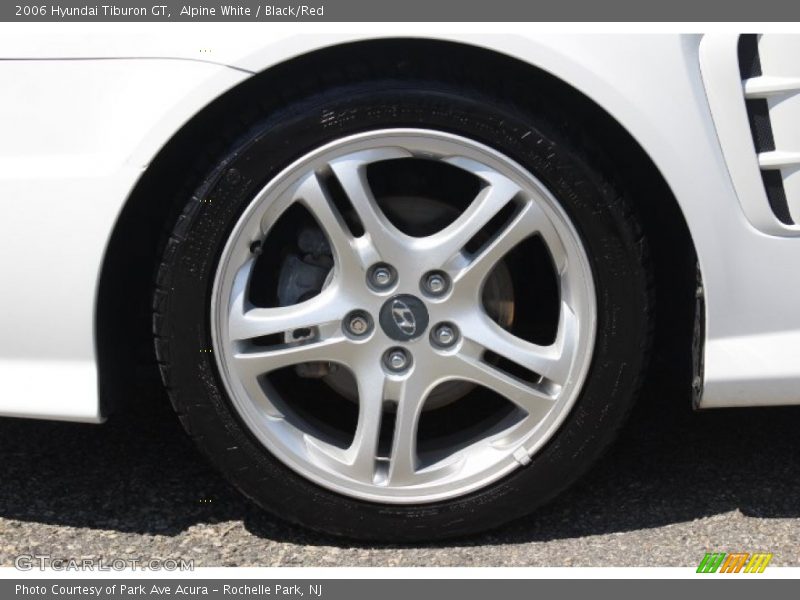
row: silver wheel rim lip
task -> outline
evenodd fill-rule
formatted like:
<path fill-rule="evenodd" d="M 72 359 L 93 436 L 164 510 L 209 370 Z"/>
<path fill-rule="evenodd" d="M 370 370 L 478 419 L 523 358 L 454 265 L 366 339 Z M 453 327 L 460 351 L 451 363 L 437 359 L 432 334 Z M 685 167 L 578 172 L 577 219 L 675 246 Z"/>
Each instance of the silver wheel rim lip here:
<path fill-rule="evenodd" d="M 257 193 L 236 223 L 223 249 L 214 280 L 211 305 L 211 329 L 215 360 L 226 392 L 242 421 L 261 444 L 284 464 L 303 477 L 329 490 L 357 499 L 388 504 L 421 504 L 456 498 L 485 487 L 524 465 L 550 440 L 569 414 L 579 395 L 592 361 L 597 323 L 595 286 L 590 264 L 580 237 L 567 214 L 546 186 L 519 164 L 496 150 L 467 138 L 436 130 L 399 128 L 370 131 L 344 137 L 327 144 L 294 161 Z M 285 210 L 272 211 L 275 201 L 294 187 L 305 174 L 343 156 L 348 156 L 357 152 L 388 147 L 417 149 L 415 155 L 435 159 L 456 155 L 478 161 L 515 182 L 548 217 L 576 261 L 569 268 L 578 270 L 579 276 L 569 276 L 569 286 L 580 284 L 582 301 L 579 328 L 579 349 L 574 352 L 569 373 L 553 409 L 518 442 L 490 466 L 462 478 L 424 480 L 419 485 L 385 486 L 350 479 L 326 468 L 324 464 L 298 448 L 296 439 L 287 439 L 275 425 L 282 421 L 269 416 L 259 402 L 250 397 L 231 366 L 231 349 L 228 333 L 228 318 L 234 277 L 239 268 L 232 266 L 233 258 L 250 244 L 255 221 L 258 225 L 267 221 L 273 224 Z M 396 286 L 389 291 L 376 291 L 383 299 L 396 292 Z M 427 333 L 413 343 L 427 343 Z M 428 299 L 432 307 L 440 299 Z M 482 441 L 492 444 L 492 435 Z M 432 314 L 430 327 L 436 325 Z"/>

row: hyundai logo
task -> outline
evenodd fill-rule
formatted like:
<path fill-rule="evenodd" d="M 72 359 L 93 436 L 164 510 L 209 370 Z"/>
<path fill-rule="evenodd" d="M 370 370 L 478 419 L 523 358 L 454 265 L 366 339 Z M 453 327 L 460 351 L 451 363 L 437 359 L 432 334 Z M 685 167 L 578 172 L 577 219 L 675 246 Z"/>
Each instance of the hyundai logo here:
<path fill-rule="evenodd" d="M 392 300 L 391 309 L 392 317 L 396 325 L 401 331 L 409 336 L 414 336 L 417 329 L 416 319 L 410 307 L 403 301 L 399 299 Z"/>
<path fill-rule="evenodd" d="M 417 338 L 424 334 L 429 323 L 429 316 L 424 302 L 415 296 L 408 294 L 401 294 L 388 299 L 381 308 L 379 319 L 380 325 L 387 336 L 396 341 L 409 341 Z"/>

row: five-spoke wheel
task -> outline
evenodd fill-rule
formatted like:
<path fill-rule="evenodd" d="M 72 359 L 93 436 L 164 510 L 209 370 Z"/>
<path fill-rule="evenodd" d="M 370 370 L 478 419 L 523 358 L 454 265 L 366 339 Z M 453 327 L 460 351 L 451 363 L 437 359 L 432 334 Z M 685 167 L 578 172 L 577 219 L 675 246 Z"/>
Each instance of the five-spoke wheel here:
<path fill-rule="evenodd" d="M 349 136 L 303 156 L 270 182 L 255 198 L 236 225 L 223 252 L 216 277 L 213 302 L 214 348 L 224 382 L 240 415 L 263 444 L 291 468 L 319 484 L 352 497 L 391 503 L 424 502 L 457 496 L 484 485 L 525 464 L 569 411 L 592 356 L 595 321 L 593 277 L 580 238 L 547 189 L 511 159 L 473 140 L 432 130 L 389 129 Z M 320 290 L 311 297 L 287 306 L 258 307 L 248 298 L 249 291 L 256 283 L 254 245 L 262 249 L 282 216 L 295 204 L 305 208 L 323 233 L 333 261 Z M 514 248 L 535 235 L 544 245 L 557 283 L 558 307 L 552 342 L 542 346 L 513 333 L 486 313 L 483 302 L 486 281 Z M 420 237 L 403 232 L 384 210 L 369 181 L 369 167 L 381 163 L 385 171 L 407 168 L 407 161 L 421 160 L 453 167 L 477 182 L 475 196 L 460 198 L 459 215 L 439 229 Z M 286 417 L 292 399 L 279 399 L 268 374 L 296 365 L 320 364 L 348 369 L 355 381 L 359 417 L 346 446 L 315 424 Z M 419 450 L 419 423 L 429 396 L 439 385 L 458 380 L 496 392 L 516 407 L 500 423 L 488 419 L 482 432 L 469 425 L 427 454 Z M 343 213 L 352 213 L 361 227 L 351 227 Z M 342 203 L 334 200 L 334 185 L 341 189 Z M 384 431 L 391 412 L 393 431 Z M 536 290 L 536 280 L 525 283 Z"/>

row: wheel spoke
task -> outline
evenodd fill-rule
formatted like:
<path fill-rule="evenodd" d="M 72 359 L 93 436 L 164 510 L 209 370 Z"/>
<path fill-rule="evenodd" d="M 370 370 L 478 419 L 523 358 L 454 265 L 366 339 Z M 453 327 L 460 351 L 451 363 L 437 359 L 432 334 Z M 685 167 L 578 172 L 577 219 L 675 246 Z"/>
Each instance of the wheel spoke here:
<path fill-rule="evenodd" d="M 535 384 L 527 383 L 500 370 L 480 358 L 481 351 L 477 346 L 473 346 L 466 350 L 463 350 L 453 357 L 454 364 L 453 371 L 457 377 L 483 386 L 498 393 L 529 413 L 530 416 L 538 420 L 544 417 L 548 411 L 552 408 L 556 398 L 552 395 Z M 465 343 L 465 347 L 472 346 Z"/>
<path fill-rule="evenodd" d="M 457 271 L 453 277 L 454 281 L 459 283 L 467 289 L 474 288 L 479 295 L 483 282 L 494 267 L 503 257 L 521 242 L 547 226 L 547 219 L 539 207 L 534 202 L 529 202 L 522 206 L 513 219 L 490 241 L 482 247 L 476 255 L 468 258 L 466 264 L 462 266 L 456 265 Z"/>
<path fill-rule="evenodd" d="M 333 324 L 337 326 L 346 310 L 344 302 L 336 288 L 328 288 L 309 300 L 293 305 L 269 308 L 251 307 L 247 299 L 247 282 L 252 270 L 253 260 L 251 260 L 237 272 L 232 291 L 232 299 L 228 319 L 228 333 L 230 341 L 239 341 L 288 332 L 298 329 L 318 327 Z"/>
<path fill-rule="evenodd" d="M 379 369 L 374 368 L 369 371 L 361 369 L 357 376 L 359 410 L 357 423 L 353 441 L 348 451 L 350 465 L 349 469 L 352 477 L 372 484 L 374 478 L 383 411 L 385 377 Z"/>
<path fill-rule="evenodd" d="M 394 432 L 391 449 L 388 480 L 389 485 L 407 485 L 413 482 L 418 465 L 417 442 L 419 419 L 429 388 L 423 382 L 421 377 L 412 376 L 387 389 L 387 394 L 397 401 L 397 411 Z"/>
<path fill-rule="evenodd" d="M 242 351 L 233 355 L 234 363 L 238 372 L 243 377 L 252 378 L 286 367 L 308 362 L 336 362 L 344 364 L 347 355 L 346 347 L 350 345 L 349 341 L 343 337 L 333 337 L 322 341 L 285 344 L 263 350 Z"/>
<path fill-rule="evenodd" d="M 561 327 L 575 322 L 566 316 L 560 323 L 556 342 L 547 346 L 535 344 L 518 337 L 502 328 L 481 311 L 465 330 L 465 336 L 481 347 L 543 377 L 553 383 L 562 386 L 566 381 L 572 358 L 572 344 L 566 343 L 571 340 L 575 333 L 572 329 L 562 334 Z M 572 314 L 567 305 L 563 303 L 562 311 L 566 310 Z M 559 344 L 558 340 L 565 340 Z"/>
<path fill-rule="evenodd" d="M 465 159 L 452 159 L 452 163 L 480 174 L 487 183 L 460 216 L 445 228 L 419 244 L 426 250 L 433 253 L 429 258 L 436 267 L 442 267 L 459 255 L 466 244 L 521 192 L 520 188 L 508 178 L 503 177 L 492 171 L 486 171 L 486 167 Z"/>
<path fill-rule="evenodd" d="M 339 212 L 325 187 L 321 182 L 317 173 L 311 172 L 298 187 L 295 193 L 296 199 L 310 211 L 322 229 L 326 236 L 333 252 L 335 265 L 344 273 L 360 274 L 371 264 L 377 261 L 376 257 L 365 244 L 359 242 L 351 233 L 343 217 Z"/>
<path fill-rule="evenodd" d="M 355 434 L 349 447 L 345 449 L 331 444 L 309 434 L 304 435 L 305 444 L 316 460 L 322 462 L 329 468 L 353 480 L 368 484 L 375 483 L 376 474 L 378 442 L 380 437 L 385 375 L 381 371 L 373 369 L 368 371 L 355 369 L 357 376 L 359 411 Z"/>
<path fill-rule="evenodd" d="M 391 159 L 407 158 L 411 156 L 407 151 L 397 148 L 383 148 L 353 154 L 331 162 L 330 166 L 338 180 L 360 220 L 370 244 L 384 261 L 407 250 L 403 242 L 409 238 L 391 223 L 379 207 L 368 183 L 366 169 L 368 164 Z"/>

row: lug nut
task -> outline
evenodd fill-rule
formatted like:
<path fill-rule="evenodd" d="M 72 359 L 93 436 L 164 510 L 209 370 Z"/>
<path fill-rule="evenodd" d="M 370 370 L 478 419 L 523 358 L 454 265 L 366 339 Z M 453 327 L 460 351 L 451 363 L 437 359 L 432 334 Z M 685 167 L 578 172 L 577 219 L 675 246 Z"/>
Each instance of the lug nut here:
<path fill-rule="evenodd" d="M 431 338 L 434 345 L 444 348 L 449 347 L 456 343 L 459 336 L 458 331 L 455 325 L 448 323 L 441 323 L 432 329 Z"/>
<path fill-rule="evenodd" d="M 355 317 L 350 321 L 349 326 L 351 332 L 360 335 L 366 332 L 368 325 L 367 321 L 362 317 Z"/>
<path fill-rule="evenodd" d="M 406 370 L 411 364 L 411 356 L 404 348 L 391 348 L 384 354 L 383 361 L 387 369 L 393 372 L 401 372 Z"/>
<path fill-rule="evenodd" d="M 449 288 L 449 280 L 446 274 L 442 272 L 431 272 L 424 277 L 423 282 L 423 290 L 433 296 L 440 296 L 445 294 Z"/>
<path fill-rule="evenodd" d="M 389 357 L 389 363 L 391 367 L 396 370 L 402 369 L 406 366 L 407 360 L 405 356 L 402 352 L 392 352 Z"/>
<path fill-rule="evenodd" d="M 384 286 L 389 284 L 391 280 L 391 274 L 387 268 L 382 267 L 375 270 L 373 277 L 375 285 Z"/>
<path fill-rule="evenodd" d="M 437 293 L 441 293 L 445 288 L 445 282 L 443 278 L 438 275 L 432 275 L 428 280 L 428 287 L 431 292 Z"/>
<path fill-rule="evenodd" d="M 396 272 L 394 268 L 387 264 L 383 263 L 378 263 L 370 268 L 368 275 L 368 281 L 371 286 L 376 289 L 386 289 L 392 286 L 396 279 Z"/>
<path fill-rule="evenodd" d="M 371 331 L 372 324 L 372 320 L 366 312 L 358 310 L 357 311 L 353 311 L 346 316 L 344 323 L 346 331 L 353 336 L 358 337 L 362 337 Z"/>

